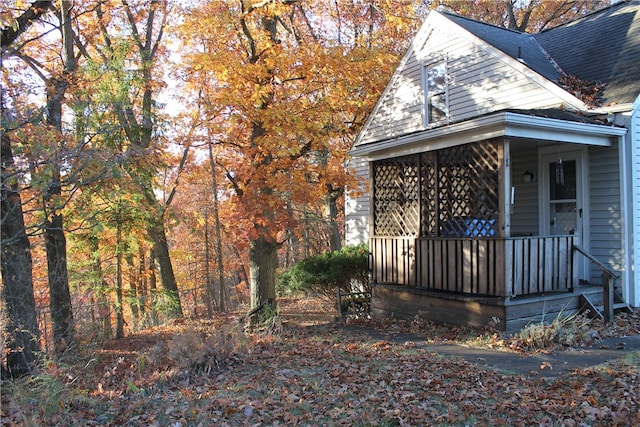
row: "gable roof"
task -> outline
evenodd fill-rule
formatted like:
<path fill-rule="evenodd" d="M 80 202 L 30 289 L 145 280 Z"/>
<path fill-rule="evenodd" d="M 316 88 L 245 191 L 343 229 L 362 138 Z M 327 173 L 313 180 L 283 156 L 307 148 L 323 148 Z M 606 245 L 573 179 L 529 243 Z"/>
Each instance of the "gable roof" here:
<path fill-rule="evenodd" d="M 602 106 L 628 109 L 640 92 L 640 0 L 626 0 L 573 21 L 537 34 L 530 34 L 506 29 L 453 14 L 433 10 L 428 15 L 354 142 L 353 147 L 375 144 L 408 135 L 428 133 L 435 129 L 501 111 L 517 109 L 524 115 L 526 110 L 561 109 L 584 115 L 603 114 L 603 109 L 590 107 L 571 90 L 564 87 L 560 82 L 563 75 L 572 75 L 588 83 L 595 82 L 605 85 L 600 94 Z M 425 65 L 446 57 L 448 77 L 452 83 L 446 96 L 449 109 L 447 120 L 434 123 L 425 123 L 424 74 Z M 562 119 L 574 121 L 575 117 Z"/>
<path fill-rule="evenodd" d="M 450 13 L 443 13 L 446 17 L 509 56 L 520 61 L 549 80 L 557 83 L 562 73 L 575 76 L 589 83 L 594 82 L 605 85 L 601 93 L 603 105 L 632 103 L 640 92 L 640 0 L 626 0 L 559 26 L 534 34 L 523 33 L 484 23 Z"/>
<path fill-rule="evenodd" d="M 561 74 L 557 66 L 537 41 L 531 34 L 521 32 L 507 29 L 478 21 L 458 15 L 442 12 L 447 18 L 489 44 L 511 57 L 518 60 L 549 80 L 553 81 L 557 81 Z"/>
<path fill-rule="evenodd" d="M 540 108 L 562 106 L 573 111 L 583 111 L 588 108 L 583 102 L 554 83 L 553 79 L 561 75 L 544 51 L 530 35 L 495 27 L 465 18 L 432 10 L 419 30 L 354 142 L 354 146 L 371 143 L 409 133 L 420 132 L 508 108 Z M 446 58 L 452 83 L 448 95 L 451 100 L 450 117 L 441 123 L 425 125 L 423 120 L 424 108 L 424 94 L 421 73 L 426 62 Z M 528 55 L 542 72 L 532 69 L 530 65 L 517 60 L 517 52 L 522 45 L 535 52 L 535 57 Z M 513 57 L 471 31 L 475 31 L 513 53 Z M 507 44 L 514 34 L 520 43 Z"/>
<path fill-rule="evenodd" d="M 568 23 L 532 35 L 551 56 L 565 73 L 576 76 L 587 81 L 605 84 L 602 95 L 604 105 L 614 103 L 632 103 L 640 92 L 640 0 L 630 0 L 621 2 Z"/>

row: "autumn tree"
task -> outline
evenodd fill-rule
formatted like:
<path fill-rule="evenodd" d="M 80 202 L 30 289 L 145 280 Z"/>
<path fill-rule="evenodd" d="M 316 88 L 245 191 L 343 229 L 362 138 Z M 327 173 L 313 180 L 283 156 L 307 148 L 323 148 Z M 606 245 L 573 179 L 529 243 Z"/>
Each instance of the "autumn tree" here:
<path fill-rule="evenodd" d="M 86 71 L 93 77 L 97 90 L 88 86 L 85 95 L 90 109 L 96 114 L 106 107 L 111 115 L 99 124 L 103 128 L 109 124 L 111 135 L 120 134 L 122 142 L 114 153 L 117 163 L 126 174 L 129 181 L 136 185 L 141 196 L 141 208 L 147 211 L 146 231 L 153 244 L 155 259 L 158 264 L 162 286 L 166 296 L 174 302 L 167 307 L 174 317 L 183 315 L 165 229 L 165 217 L 167 205 L 156 196 L 157 175 L 163 164 L 163 140 L 158 123 L 156 96 L 162 86 L 159 75 L 155 74 L 159 67 L 158 63 L 163 51 L 163 36 L 168 14 L 166 1 L 114 1 L 87 3 L 82 23 L 84 31 L 76 40 L 76 44 L 82 47 L 82 56 L 87 65 Z"/>
<path fill-rule="evenodd" d="M 64 109 L 68 92 L 72 88 L 77 65 L 73 41 L 71 2 L 63 1 L 58 4 L 35 2 L 26 14 L 36 14 L 36 5 L 50 7 L 50 14 L 38 10 L 39 24 L 28 29 L 17 23 L 16 41 L 11 51 L 3 50 L 3 56 L 11 59 L 10 64 L 12 76 L 6 78 L 9 96 L 17 116 L 21 118 L 22 124 L 15 132 L 21 135 L 20 153 L 23 167 L 28 163 L 28 172 L 24 171 L 30 182 L 30 187 L 40 200 L 36 221 L 33 227 L 36 233 L 42 232 L 46 253 L 47 275 L 49 290 L 49 302 L 55 349 L 59 355 L 74 347 L 74 328 L 67 265 L 67 245 L 65 233 L 64 211 L 77 184 L 75 172 L 82 163 L 81 147 L 75 144 L 76 140 L 64 127 Z M 40 81 L 28 97 L 21 93 L 33 79 Z M 36 102 L 42 102 L 41 107 L 33 108 Z"/>
<path fill-rule="evenodd" d="M 23 206 L 20 193 L 20 186 L 23 182 L 24 174 L 15 163 L 10 133 L 28 122 L 16 123 L 24 115 L 15 113 L 20 106 L 15 103 L 16 97 L 11 95 L 7 85 L 3 84 L 11 80 L 3 65 L 2 115 L 1 178 L 0 241 L 1 246 L 2 296 L 9 323 L 7 330 L 9 336 L 7 340 L 8 348 L 6 363 L 2 368 L 10 375 L 20 375 L 31 372 L 35 365 L 37 354 L 40 350 L 38 325 L 33 287 L 31 249 L 23 214 Z M 19 56 L 23 43 L 18 43 L 19 37 L 47 13 L 52 5 L 52 1 L 37 1 L 27 5 L 26 9 L 21 10 L 16 6 L 3 8 L 2 18 L 3 26 L 0 40 L 2 51 L 2 64 L 9 57 Z M 9 108 L 6 104 L 8 97 L 13 101 L 12 109 L 14 113 L 9 113 Z M 18 14 L 13 16 L 14 10 L 20 10 Z"/>
<path fill-rule="evenodd" d="M 58 13 L 61 36 L 61 54 L 62 60 L 61 69 L 52 70 L 45 83 L 47 123 L 56 131 L 51 135 L 57 140 L 47 169 L 50 179 L 46 189 L 43 193 L 44 233 L 50 294 L 50 306 L 55 347 L 57 352 L 61 354 L 74 345 L 74 333 L 73 316 L 67 266 L 67 245 L 65 233 L 63 212 L 64 202 L 62 176 L 63 160 L 60 155 L 65 148 L 65 137 L 63 131 L 63 107 L 65 94 L 70 85 L 77 67 L 74 46 L 74 38 L 71 20 L 71 9 L 72 5 L 70 1 L 61 1 Z"/>
<path fill-rule="evenodd" d="M 611 4 L 610 0 L 506 0 L 502 1 L 488 0 L 439 0 L 431 6 L 439 6 L 454 13 L 481 21 L 521 32 L 537 32 L 563 23 Z"/>
<path fill-rule="evenodd" d="M 378 38 L 388 41 L 393 35 L 406 42 L 415 11 L 411 4 L 400 2 L 391 6 L 372 2 L 343 15 L 341 8 L 349 9 L 351 2 L 245 1 L 214 1 L 198 4 L 186 12 L 182 30 L 189 45 L 184 47 L 185 79 L 194 90 L 201 91 L 206 101 L 204 114 L 217 137 L 216 154 L 228 181 L 228 196 L 236 212 L 236 222 L 229 225 L 248 240 L 251 301 L 252 308 L 275 300 L 275 277 L 279 250 L 287 238 L 300 231 L 301 213 L 306 208 L 322 209 L 329 190 L 338 194 L 348 179 L 343 167 L 350 139 L 374 101 L 368 82 L 383 86 L 398 58 L 397 52 L 386 51 L 377 42 Z M 385 13 L 384 7 L 393 7 L 397 14 Z"/>
<path fill-rule="evenodd" d="M 1 172 L 0 193 L 0 214 L 1 270 L 3 282 L 2 297 L 7 318 L 6 332 L 8 336 L 6 343 L 6 363 L 2 365 L 3 377 L 5 370 L 9 376 L 19 376 L 32 372 L 40 348 L 38 323 L 33 289 L 32 268 L 32 260 L 29 241 L 25 227 L 18 181 L 14 174 L 15 170 L 12 150 L 9 137 L 3 130 L 0 151 Z"/>

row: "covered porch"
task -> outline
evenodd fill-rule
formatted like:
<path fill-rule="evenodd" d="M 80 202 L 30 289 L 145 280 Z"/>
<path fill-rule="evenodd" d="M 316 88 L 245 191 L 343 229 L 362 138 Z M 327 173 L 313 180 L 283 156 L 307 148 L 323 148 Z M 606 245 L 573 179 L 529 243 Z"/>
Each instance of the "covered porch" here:
<path fill-rule="evenodd" d="M 582 309 L 585 297 L 598 306 L 603 303 L 603 287 L 585 284 L 578 285 L 573 281 L 574 235 L 545 237 L 538 236 L 505 238 L 391 238 L 375 237 L 371 239 L 372 313 L 378 316 L 412 317 L 423 316 L 432 320 L 484 328 L 496 318 L 501 320 L 495 327 L 512 333 L 532 322 L 551 321 L 560 313 L 567 315 Z"/>
<path fill-rule="evenodd" d="M 371 213 L 369 238 L 373 287 L 372 312 L 379 315 L 412 316 L 422 313 L 431 319 L 483 327 L 495 317 L 501 318 L 500 328 L 509 331 L 519 329 L 531 321 L 554 318 L 559 312 L 570 313 L 581 308 L 585 296 L 596 304 L 603 302 L 603 274 L 582 252 L 588 252 L 592 231 L 590 210 L 600 202 L 593 190 L 594 176 L 589 176 L 590 158 L 609 166 L 617 154 L 616 133 L 595 125 L 504 113 L 505 122 L 477 127 L 475 136 L 447 135 L 441 143 L 416 140 L 401 150 L 382 150 L 370 154 Z M 615 209 L 608 209 L 613 215 L 607 226 L 615 223 Z M 616 170 L 600 176 L 617 177 Z M 613 271 L 618 266 L 607 264 Z"/>

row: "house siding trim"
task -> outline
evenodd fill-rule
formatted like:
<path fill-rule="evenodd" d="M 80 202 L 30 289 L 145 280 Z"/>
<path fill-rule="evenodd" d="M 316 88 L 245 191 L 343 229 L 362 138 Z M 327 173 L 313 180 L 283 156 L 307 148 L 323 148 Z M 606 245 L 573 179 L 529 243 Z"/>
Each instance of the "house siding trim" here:
<path fill-rule="evenodd" d="M 368 242 L 370 234 L 369 230 L 370 216 L 370 200 L 369 195 L 370 181 L 370 165 L 366 158 L 353 158 L 348 161 L 347 166 L 353 170 L 358 179 L 357 185 L 351 189 L 347 189 L 345 196 L 345 243 L 348 245 L 356 245 Z"/>
<path fill-rule="evenodd" d="M 626 134 L 627 129 L 610 126 L 573 122 L 565 120 L 553 119 L 509 112 L 501 112 L 496 114 L 489 115 L 439 128 L 356 147 L 350 151 L 351 156 L 367 156 L 371 160 L 384 158 L 391 155 L 395 156 L 413 154 L 424 151 L 430 151 L 498 137 L 508 137 L 527 138 L 585 145 L 608 146 L 612 145 L 612 138 L 616 138 Z"/>
<path fill-rule="evenodd" d="M 622 269 L 621 275 L 622 279 L 622 291 L 624 300 L 629 301 L 633 294 L 633 267 L 632 254 L 633 256 L 632 241 L 633 238 L 631 232 L 633 225 L 633 216 L 628 214 L 631 214 L 632 197 L 629 185 L 631 180 L 630 174 L 628 168 L 628 157 L 630 153 L 626 152 L 627 141 L 631 142 L 630 138 L 626 136 L 619 137 L 617 158 L 618 172 L 619 199 L 620 207 L 619 211 L 620 219 L 620 237 L 618 240 L 620 244 L 621 258 L 620 262 Z"/>
<path fill-rule="evenodd" d="M 634 307 L 640 307 L 640 94 L 633 105 L 630 122 L 628 139 L 629 155 L 628 163 L 630 166 L 629 176 L 630 182 L 630 191 L 629 210 L 631 211 L 629 229 L 629 242 L 627 245 L 632 252 L 630 264 L 629 279 L 629 293 L 627 302 Z"/>

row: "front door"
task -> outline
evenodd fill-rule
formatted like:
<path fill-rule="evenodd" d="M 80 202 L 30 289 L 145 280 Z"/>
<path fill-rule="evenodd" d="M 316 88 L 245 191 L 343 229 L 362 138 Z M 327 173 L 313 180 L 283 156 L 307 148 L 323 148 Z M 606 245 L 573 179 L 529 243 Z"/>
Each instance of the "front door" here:
<path fill-rule="evenodd" d="M 541 169 L 540 173 L 541 179 L 541 230 L 545 236 L 564 235 L 575 235 L 576 244 L 586 248 L 588 236 L 584 229 L 587 207 L 584 202 L 587 178 L 586 169 L 584 162 L 586 157 L 583 151 L 561 151 L 555 150 L 544 152 L 541 156 Z M 580 265 L 576 268 L 579 275 L 584 272 L 585 266 Z"/>

